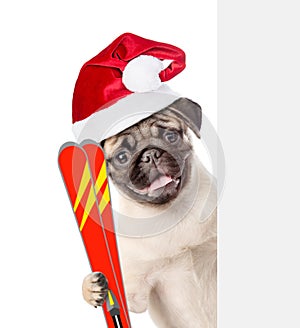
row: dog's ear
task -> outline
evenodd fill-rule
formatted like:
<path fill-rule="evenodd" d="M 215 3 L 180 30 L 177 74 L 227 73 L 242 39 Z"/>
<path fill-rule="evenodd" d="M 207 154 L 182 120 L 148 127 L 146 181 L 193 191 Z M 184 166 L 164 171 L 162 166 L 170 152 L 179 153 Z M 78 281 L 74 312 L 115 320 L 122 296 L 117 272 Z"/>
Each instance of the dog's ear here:
<path fill-rule="evenodd" d="M 185 98 L 180 98 L 174 102 L 170 105 L 168 107 L 169 111 L 170 110 L 186 123 L 189 128 L 193 131 L 198 138 L 200 138 L 200 131 L 202 120 L 202 111 L 201 106 L 189 99 Z"/>

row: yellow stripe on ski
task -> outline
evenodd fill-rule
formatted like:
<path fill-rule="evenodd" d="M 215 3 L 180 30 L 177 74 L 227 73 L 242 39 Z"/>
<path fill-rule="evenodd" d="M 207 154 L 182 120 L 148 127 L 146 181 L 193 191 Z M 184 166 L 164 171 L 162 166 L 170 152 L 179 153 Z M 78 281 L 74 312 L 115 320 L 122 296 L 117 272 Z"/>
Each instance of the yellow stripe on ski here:
<path fill-rule="evenodd" d="M 91 186 L 84 212 L 81 222 L 80 227 L 80 231 L 82 231 L 89 215 L 92 208 L 96 200 L 93 188 L 93 186 Z M 106 180 L 106 165 L 104 160 L 96 181 L 95 186 L 95 191 L 97 195 L 99 191 L 105 182 Z M 107 185 L 104 192 L 99 206 L 100 212 L 101 215 L 109 202 L 110 201 L 108 185 Z"/>
<path fill-rule="evenodd" d="M 102 165 L 98 176 L 95 184 L 95 189 L 97 195 L 98 193 L 106 179 L 106 165 L 105 160 L 104 160 Z"/>
<path fill-rule="evenodd" d="M 74 205 L 75 206 L 73 208 L 75 213 L 79 205 L 83 195 L 91 178 L 90 175 L 89 166 L 88 168 L 88 163 L 86 162 L 83 172 L 78 191 Z"/>
<path fill-rule="evenodd" d="M 81 232 L 83 228 L 89 215 L 92 208 L 96 200 L 94 192 L 93 186 L 91 185 L 89 193 L 88 198 L 86 205 L 84 209 L 84 211 L 80 226 L 80 230 Z"/>
<path fill-rule="evenodd" d="M 101 199 L 99 207 L 100 213 L 102 214 L 105 209 L 107 205 L 110 201 L 109 189 L 108 184 L 107 184 L 104 192 Z"/>

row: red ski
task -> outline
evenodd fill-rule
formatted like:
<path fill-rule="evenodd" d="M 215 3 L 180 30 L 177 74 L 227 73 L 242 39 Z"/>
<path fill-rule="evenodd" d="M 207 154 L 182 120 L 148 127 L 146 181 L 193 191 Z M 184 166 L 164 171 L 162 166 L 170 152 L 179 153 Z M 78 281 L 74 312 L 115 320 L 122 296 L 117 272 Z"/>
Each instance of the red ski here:
<path fill-rule="evenodd" d="M 60 149 L 58 162 L 62 175 L 79 228 L 91 266 L 93 272 L 101 272 L 106 276 L 109 286 L 108 296 L 103 308 L 108 328 L 113 328 L 118 327 L 131 328 L 126 301 L 119 259 L 110 199 L 109 189 L 106 172 L 106 165 L 102 149 L 95 143 L 90 141 L 80 145 L 73 143 L 66 143 Z"/>

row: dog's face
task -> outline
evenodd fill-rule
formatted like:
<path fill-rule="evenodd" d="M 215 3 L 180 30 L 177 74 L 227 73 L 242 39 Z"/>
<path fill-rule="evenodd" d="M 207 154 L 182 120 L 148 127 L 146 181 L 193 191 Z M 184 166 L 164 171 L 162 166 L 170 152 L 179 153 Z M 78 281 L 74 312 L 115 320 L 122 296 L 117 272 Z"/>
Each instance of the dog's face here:
<path fill-rule="evenodd" d="M 104 143 L 104 149 L 108 165 L 109 174 L 115 184 L 121 191 L 132 199 L 141 203 L 160 204 L 164 204 L 176 198 L 182 188 L 186 185 L 190 178 L 192 146 L 187 131 L 189 126 L 199 137 L 199 132 L 201 124 L 201 110 L 200 106 L 184 98 L 180 98 L 167 108 L 159 112 L 116 135 L 108 139 Z"/>

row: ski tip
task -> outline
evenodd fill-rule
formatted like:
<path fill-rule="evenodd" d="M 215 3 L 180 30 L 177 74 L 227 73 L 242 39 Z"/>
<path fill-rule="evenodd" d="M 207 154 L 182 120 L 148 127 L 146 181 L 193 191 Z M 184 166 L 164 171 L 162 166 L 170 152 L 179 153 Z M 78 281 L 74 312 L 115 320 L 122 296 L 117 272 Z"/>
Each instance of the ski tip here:
<path fill-rule="evenodd" d="M 80 144 L 81 148 L 82 147 L 88 144 L 92 144 L 100 147 L 100 144 L 95 141 L 91 139 L 87 139 L 83 140 Z"/>
<path fill-rule="evenodd" d="M 75 142 L 70 141 L 66 142 L 60 147 L 58 154 L 60 154 L 64 149 L 70 147 L 77 146 L 79 145 Z"/>
<path fill-rule="evenodd" d="M 70 147 L 79 147 L 79 146 L 76 142 L 68 141 L 69 142 L 65 142 L 60 148 L 58 152 L 58 155 L 57 160 L 59 168 L 61 167 L 61 163 L 60 162 L 61 156 L 64 150 Z"/>
<path fill-rule="evenodd" d="M 99 143 L 91 139 L 87 139 L 83 140 L 80 144 L 80 147 L 85 148 L 83 147 L 89 144 L 91 144 L 95 146 L 101 150 L 103 152 L 104 152 L 101 143 Z"/>

